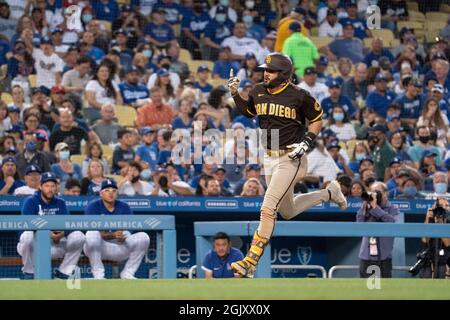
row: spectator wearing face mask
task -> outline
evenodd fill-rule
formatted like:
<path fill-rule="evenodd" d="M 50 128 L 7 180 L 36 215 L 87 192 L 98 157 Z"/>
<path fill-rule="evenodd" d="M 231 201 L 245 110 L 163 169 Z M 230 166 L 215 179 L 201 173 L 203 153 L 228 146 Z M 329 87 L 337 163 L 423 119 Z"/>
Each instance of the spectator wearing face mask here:
<path fill-rule="evenodd" d="M 207 26 L 211 19 L 204 7 L 203 1 L 196 0 L 193 4 L 192 11 L 188 14 L 183 15 L 181 26 L 182 33 L 185 37 L 181 37 L 181 46 L 189 50 L 193 56 L 194 59 L 201 59 L 200 48 L 201 40 L 203 36 Z"/>
<path fill-rule="evenodd" d="M 68 179 L 73 178 L 79 180 L 83 179 L 82 171 L 81 167 L 77 164 L 72 162 L 70 158 L 71 153 L 68 144 L 64 142 L 60 142 L 55 147 L 55 154 L 57 159 L 57 163 L 51 165 L 51 170 L 55 175 L 59 179 L 61 188 L 61 193 L 63 193 L 65 188 L 65 184 Z"/>
<path fill-rule="evenodd" d="M 353 126 L 349 121 L 348 117 L 343 107 L 336 105 L 332 110 L 330 117 L 330 129 L 336 133 L 337 138 L 341 141 L 347 142 L 348 140 L 356 139 L 356 134 L 355 130 Z"/>
<path fill-rule="evenodd" d="M 447 198 L 447 200 L 450 196 L 450 193 L 447 192 L 448 186 L 448 177 L 446 173 L 444 172 L 436 172 L 433 177 L 433 193 L 426 194 L 425 198 L 430 200 L 435 200 L 439 198 Z"/>
<path fill-rule="evenodd" d="M 140 175 L 142 171 L 142 167 L 139 163 L 135 161 L 131 161 L 127 169 L 125 169 L 126 174 L 124 179 L 121 180 L 118 185 L 119 195 L 125 195 L 129 196 L 140 195 L 150 195 L 152 191 L 151 185 L 147 182 L 142 180 Z"/>
<path fill-rule="evenodd" d="M 425 126 L 418 127 L 416 132 L 418 137 L 419 143 L 412 146 L 408 149 L 408 154 L 413 162 L 418 169 L 421 157 L 424 150 L 429 150 L 437 154 L 436 161 L 436 165 L 442 166 L 442 158 L 440 150 L 435 146 L 431 144 L 430 139 L 431 134 L 429 128 Z"/>
<path fill-rule="evenodd" d="M 210 9 L 209 14 L 212 19 L 217 15 L 218 9 L 222 7 L 225 8 L 225 12 L 227 17 L 234 23 L 236 23 L 238 19 L 238 16 L 236 11 L 231 7 L 230 6 L 230 1 L 228 0 L 219 0 L 216 5 L 215 5 Z"/>
<path fill-rule="evenodd" d="M 40 168 L 44 170 L 45 172 L 50 171 L 50 162 L 48 158 L 45 154 L 38 150 L 38 142 L 35 134 L 30 132 L 25 133 L 23 142 L 25 147 L 23 151 L 16 156 L 16 159 L 18 171 L 22 176 L 25 172 L 26 168 L 31 165 L 35 165 Z"/>
<path fill-rule="evenodd" d="M 234 23 L 228 18 L 227 13 L 227 8 L 222 6 L 218 6 L 216 10 L 216 14 L 207 25 L 204 34 L 203 42 L 202 55 L 203 59 L 210 60 L 216 60 L 221 50 L 221 43 L 228 37 L 232 35 Z"/>
<path fill-rule="evenodd" d="M 350 169 L 355 173 L 358 173 L 360 160 L 361 161 L 369 157 L 370 155 L 370 151 L 366 143 L 364 142 L 360 142 L 356 144 L 349 162 L 348 164 Z"/>

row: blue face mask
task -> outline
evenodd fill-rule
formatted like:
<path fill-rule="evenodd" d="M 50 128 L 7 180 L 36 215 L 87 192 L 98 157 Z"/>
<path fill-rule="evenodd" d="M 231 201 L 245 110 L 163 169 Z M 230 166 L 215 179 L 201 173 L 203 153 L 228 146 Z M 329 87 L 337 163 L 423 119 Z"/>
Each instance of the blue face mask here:
<path fill-rule="evenodd" d="M 447 184 L 445 183 L 436 183 L 435 188 L 435 192 L 441 194 L 446 193 L 447 191 Z"/>
<path fill-rule="evenodd" d="M 227 7 L 229 4 L 229 0 L 221 0 L 219 1 L 220 5 Z"/>
<path fill-rule="evenodd" d="M 366 158 L 366 154 L 362 153 L 355 153 L 355 160 L 360 161 L 365 158 Z"/>
<path fill-rule="evenodd" d="M 335 121 L 339 121 L 340 122 L 344 120 L 344 114 L 342 113 L 335 113 L 333 114 L 333 118 Z"/>
<path fill-rule="evenodd" d="M 410 187 L 405 187 L 403 191 L 403 194 L 409 196 L 413 196 L 417 194 L 417 188 L 412 186 L 408 186 Z"/>
<path fill-rule="evenodd" d="M 226 15 L 224 14 L 217 14 L 215 17 L 216 21 L 220 23 L 222 23 L 226 21 Z"/>
<path fill-rule="evenodd" d="M 153 52 L 151 51 L 153 50 L 147 49 L 145 50 L 142 51 L 142 52 L 145 57 L 149 58 L 151 57 Z"/>
<path fill-rule="evenodd" d="M 70 157 L 70 151 L 60 151 L 59 154 L 61 160 L 68 160 Z"/>
<path fill-rule="evenodd" d="M 253 17 L 249 15 L 245 15 L 247 16 L 243 16 L 242 20 L 244 21 L 242 22 L 249 24 L 253 22 Z"/>
<path fill-rule="evenodd" d="M 37 146 L 35 142 L 27 142 L 25 146 L 26 150 L 30 152 L 32 152 L 36 151 Z"/>
<path fill-rule="evenodd" d="M 86 23 L 90 22 L 93 18 L 94 17 L 90 14 L 86 14 L 82 16 L 83 21 Z"/>
<path fill-rule="evenodd" d="M 151 170 L 149 169 L 144 169 L 140 174 L 141 179 L 147 181 L 149 181 L 151 176 Z"/>

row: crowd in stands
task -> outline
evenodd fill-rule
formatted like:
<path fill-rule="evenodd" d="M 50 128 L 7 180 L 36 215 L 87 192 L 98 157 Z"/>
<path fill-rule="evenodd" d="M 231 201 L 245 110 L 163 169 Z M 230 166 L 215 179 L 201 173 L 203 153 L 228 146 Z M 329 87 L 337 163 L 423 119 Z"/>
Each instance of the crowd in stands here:
<path fill-rule="evenodd" d="M 249 138 L 240 146 L 237 139 L 258 126 L 258 119 L 248 119 L 236 112 L 226 85 L 231 69 L 241 81 L 240 93 L 245 99 L 255 84 L 261 82 L 264 73 L 258 68 L 269 52 L 280 51 L 292 58 L 295 69 L 292 82 L 308 92 L 320 102 L 324 111 L 324 126 L 312 152 L 308 154 L 308 176 L 296 188 L 297 193 L 324 186 L 337 177 L 348 197 L 358 197 L 375 181 L 386 181 L 391 198 L 406 199 L 431 198 L 449 193 L 450 165 L 449 139 L 450 91 L 450 15 L 434 38 L 425 37 L 422 29 L 407 26 L 416 15 L 440 10 L 441 1 L 418 1 L 416 13 L 404 0 L 384 1 L 329 0 L 325 1 L 259 0 L 180 0 L 123 0 L 118 3 L 114 0 L 0 0 L 0 151 L 1 157 L 0 194 L 31 194 L 39 187 L 38 173 L 52 171 L 59 179 L 61 195 L 97 195 L 104 178 L 112 177 L 118 181 L 119 195 L 263 196 L 266 185 L 260 164 L 248 161 L 256 142 Z M 238 155 L 243 148 L 244 156 L 240 163 L 223 163 L 217 159 L 193 164 L 176 162 L 173 150 L 181 139 L 173 140 L 174 133 L 193 135 L 194 122 L 199 123 L 201 132 L 213 129 L 223 132 L 229 129 L 233 133 L 222 143 L 225 157 Z M 375 2 L 381 9 L 381 29 L 370 29 L 366 22 L 365 9 Z M 199 143 L 203 151 L 214 142 L 204 136 Z M 71 23 L 77 14 L 81 23 Z"/>

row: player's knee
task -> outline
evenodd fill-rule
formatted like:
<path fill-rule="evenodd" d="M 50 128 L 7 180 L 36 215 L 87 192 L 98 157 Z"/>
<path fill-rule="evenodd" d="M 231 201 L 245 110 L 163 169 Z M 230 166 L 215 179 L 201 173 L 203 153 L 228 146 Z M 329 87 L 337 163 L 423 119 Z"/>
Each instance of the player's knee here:
<path fill-rule="evenodd" d="M 144 232 L 138 232 L 140 233 L 133 234 L 130 238 L 130 242 L 132 247 L 141 250 L 146 250 L 149 246 L 150 242 L 150 238 L 148 234 Z"/>
<path fill-rule="evenodd" d="M 32 232 L 25 232 L 21 235 L 20 239 L 21 245 L 27 247 L 31 247 L 33 246 L 34 238 L 34 233 Z"/>
<path fill-rule="evenodd" d="M 79 231 L 73 231 L 68 237 L 68 238 L 73 245 L 75 247 L 79 248 L 83 246 L 86 240 L 86 237 L 83 232 Z"/>
<path fill-rule="evenodd" d="M 276 214 L 275 210 L 271 209 L 267 207 L 262 207 L 260 211 L 261 211 L 261 216 L 268 218 L 274 219 L 276 218 Z"/>
<path fill-rule="evenodd" d="M 91 246 L 100 244 L 101 242 L 101 235 L 99 231 L 87 231 L 85 237 L 85 242 L 87 246 Z"/>

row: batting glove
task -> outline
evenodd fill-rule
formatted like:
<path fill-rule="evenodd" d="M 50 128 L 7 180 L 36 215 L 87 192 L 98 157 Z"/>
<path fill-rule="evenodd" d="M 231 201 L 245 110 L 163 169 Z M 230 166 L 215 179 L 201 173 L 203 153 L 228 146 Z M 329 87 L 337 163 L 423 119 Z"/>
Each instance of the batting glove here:
<path fill-rule="evenodd" d="M 305 154 L 312 148 L 313 142 L 316 136 L 316 135 L 310 132 L 308 132 L 303 138 L 301 142 L 299 143 L 292 144 L 287 146 L 287 148 L 293 148 L 294 150 L 289 153 L 288 156 L 291 160 L 295 160 L 299 159 Z"/>
<path fill-rule="evenodd" d="M 240 87 L 240 82 L 239 78 L 235 77 L 230 77 L 230 78 L 228 81 L 228 87 L 232 96 L 236 95 L 238 93 L 239 85 Z"/>

